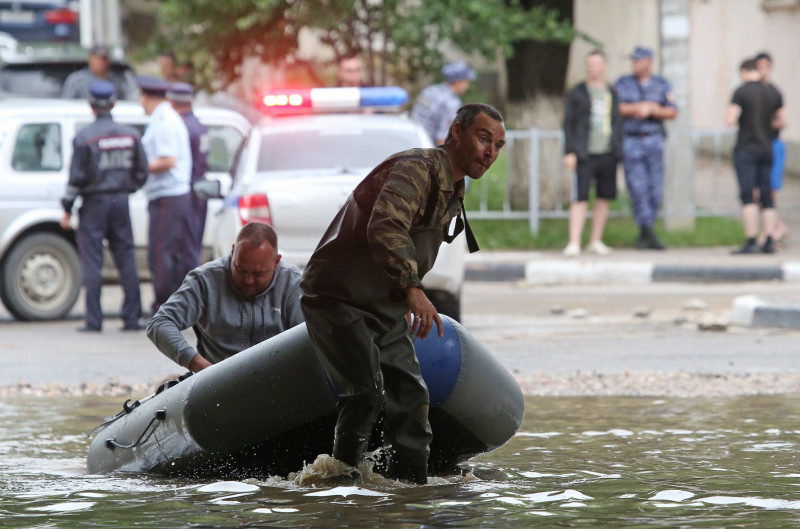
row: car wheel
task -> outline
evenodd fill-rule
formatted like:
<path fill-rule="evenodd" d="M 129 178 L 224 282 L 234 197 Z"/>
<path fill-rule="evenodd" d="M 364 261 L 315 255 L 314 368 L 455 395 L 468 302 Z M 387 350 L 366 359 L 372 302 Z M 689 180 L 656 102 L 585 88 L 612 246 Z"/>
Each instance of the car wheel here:
<path fill-rule="evenodd" d="M 75 247 L 64 238 L 54 234 L 40 233 L 23 238 L 14 245 L 6 257 L 2 271 L 2 284 L 0 284 L 0 297 L 8 310 L 15 318 L 22 320 L 50 320 L 62 318 L 72 309 L 80 293 L 81 283 L 80 264 Z"/>
<path fill-rule="evenodd" d="M 449 292 L 441 290 L 432 290 L 426 291 L 426 295 L 440 314 L 444 314 L 460 322 L 460 296 L 457 296 Z"/>

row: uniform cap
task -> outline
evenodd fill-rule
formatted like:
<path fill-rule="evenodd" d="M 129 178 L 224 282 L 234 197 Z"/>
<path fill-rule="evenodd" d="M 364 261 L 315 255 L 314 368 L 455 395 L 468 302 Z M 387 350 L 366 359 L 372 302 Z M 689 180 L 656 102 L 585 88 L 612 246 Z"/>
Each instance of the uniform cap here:
<path fill-rule="evenodd" d="M 108 47 L 104 45 L 97 44 L 92 46 L 90 50 L 90 55 L 94 55 L 109 58 L 109 51 Z"/>
<path fill-rule="evenodd" d="M 191 103 L 194 92 L 194 88 L 191 84 L 182 82 L 177 82 L 169 85 L 166 95 L 167 99 L 179 103 Z"/>
<path fill-rule="evenodd" d="M 165 97 L 170 85 L 166 80 L 155 76 L 145 75 L 141 75 L 136 78 L 138 86 L 144 94 Z"/>
<path fill-rule="evenodd" d="M 447 64 L 442 68 L 442 72 L 449 83 L 455 82 L 464 79 L 471 81 L 474 81 L 476 77 L 475 71 L 470 68 L 465 61 L 455 61 Z"/>
<path fill-rule="evenodd" d="M 646 47 L 638 46 L 633 51 L 630 56 L 630 60 L 649 59 L 653 59 L 653 53 L 652 49 Z"/>
<path fill-rule="evenodd" d="M 115 100 L 115 90 L 114 86 L 111 82 L 103 80 L 97 80 L 90 83 L 89 90 L 90 96 L 89 101 L 92 106 L 103 108 L 112 106 Z"/>

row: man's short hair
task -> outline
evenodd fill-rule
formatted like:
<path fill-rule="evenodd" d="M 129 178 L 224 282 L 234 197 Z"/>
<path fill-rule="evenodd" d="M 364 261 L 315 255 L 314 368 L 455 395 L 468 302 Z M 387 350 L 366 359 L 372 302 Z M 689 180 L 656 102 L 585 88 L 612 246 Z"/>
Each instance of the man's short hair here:
<path fill-rule="evenodd" d="M 770 54 L 766 52 L 760 52 L 754 57 L 754 61 L 766 60 L 771 63 L 773 62 Z"/>
<path fill-rule="evenodd" d="M 254 246 L 259 246 L 267 241 L 273 248 L 278 249 L 278 240 L 277 233 L 273 227 L 265 223 L 256 221 L 252 221 L 244 225 L 240 230 L 236 238 L 236 244 L 245 241 Z"/>
<path fill-rule="evenodd" d="M 485 113 L 491 118 L 501 123 L 505 123 L 499 111 L 492 106 L 484 103 L 469 103 L 464 105 L 457 111 L 456 116 L 450 126 L 445 142 L 451 139 L 453 128 L 457 122 L 462 129 L 466 129 L 473 124 L 477 116 L 481 113 Z"/>
<path fill-rule="evenodd" d="M 596 48 L 591 50 L 587 53 L 587 58 L 593 56 L 599 56 L 603 58 L 604 59 L 606 59 L 606 54 L 600 49 Z"/>
<path fill-rule="evenodd" d="M 740 66 L 740 70 L 749 72 L 756 71 L 757 71 L 756 59 L 747 59 L 742 62 Z"/>
<path fill-rule="evenodd" d="M 159 53 L 159 57 L 161 57 L 170 58 L 173 62 L 177 62 L 177 58 L 174 52 L 170 50 L 166 50 Z"/>

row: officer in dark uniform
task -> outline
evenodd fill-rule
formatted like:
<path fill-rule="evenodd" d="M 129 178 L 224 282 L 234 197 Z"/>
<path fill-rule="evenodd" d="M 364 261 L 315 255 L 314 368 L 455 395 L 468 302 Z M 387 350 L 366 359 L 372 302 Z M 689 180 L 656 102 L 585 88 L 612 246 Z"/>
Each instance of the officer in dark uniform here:
<path fill-rule="evenodd" d="M 651 73 L 653 52 L 649 48 L 637 47 L 630 56 L 633 66 L 633 74 L 621 77 L 615 85 L 618 94 L 620 112 L 623 118 L 623 157 L 626 185 L 632 201 L 634 218 L 641 231 L 635 246 L 640 249 L 664 249 L 664 245 L 658 240 L 653 227 L 663 195 L 665 130 L 663 121 L 677 117 L 677 109 L 671 87 L 667 79 Z"/>
<path fill-rule="evenodd" d="M 462 213 L 466 176 L 479 179 L 492 164 L 506 140 L 502 116 L 489 105 L 473 103 L 459 109 L 444 145 L 433 149 L 413 149 L 389 157 L 360 183 L 330 225 L 313 254 L 303 274 L 301 304 L 310 337 L 328 377 L 340 395 L 332 456 L 355 468 L 362 461 L 378 412 L 385 410 L 384 441 L 389 455 L 385 474 L 390 477 L 425 484 L 431 431 L 428 421 L 429 396 L 412 345 L 413 334 L 424 339 L 436 324 L 442 337 L 442 320 L 420 286 L 421 279 L 432 267 L 442 241 L 452 239 L 445 233 L 452 219 Z M 467 227 L 467 238 L 471 252 L 478 249 Z M 357 470 L 351 469 L 351 477 L 357 477 Z"/>
<path fill-rule="evenodd" d="M 100 300 L 102 282 L 101 273 L 103 262 L 103 240 L 107 240 L 123 287 L 124 297 L 121 314 L 124 323 L 123 330 L 139 330 L 144 328 L 139 321 L 142 311 L 138 277 L 135 261 L 133 237 L 129 212 L 128 195 L 143 185 L 147 179 L 148 163 L 138 132 L 133 128 L 114 122 L 110 113 L 115 101 L 113 84 L 107 81 L 94 81 L 89 86 L 90 95 L 89 102 L 97 120 L 75 136 L 67 190 L 62 203 L 65 212 L 61 221 L 62 228 L 71 229 L 70 221 L 72 208 L 77 196 L 82 196 L 77 233 L 77 240 L 82 268 L 82 280 L 86 293 L 86 321 L 79 331 L 100 331 L 102 327 L 102 314 Z"/>
<path fill-rule="evenodd" d="M 207 127 L 201 123 L 192 111 L 192 101 L 194 89 L 191 84 L 179 82 L 171 84 L 167 94 L 167 98 L 183 120 L 189 135 L 192 162 L 191 183 L 203 179 L 208 169 L 207 161 L 210 148 L 210 140 Z M 186 213 L 187 232 L 189 239 L 186 248 L 185 265 L 188 272 L 201 264 L 202 241 L 207 213 L 207 200 L 197 197 L 193 190 L 190 191 L 189 206 Z"/>

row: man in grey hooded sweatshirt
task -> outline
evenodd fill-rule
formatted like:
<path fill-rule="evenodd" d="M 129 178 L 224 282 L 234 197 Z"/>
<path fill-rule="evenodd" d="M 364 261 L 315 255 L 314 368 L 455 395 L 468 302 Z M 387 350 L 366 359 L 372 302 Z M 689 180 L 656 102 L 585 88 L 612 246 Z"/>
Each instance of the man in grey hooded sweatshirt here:
<path fill-rule="evenodd" d="M 301 273 L 294 266 L 283 263 L 277 249 L 277 234 L 270 225 L 252 221 L 241 228 L 230 255 L 204 264 L 189 272 L 179 289 L 162 305 L 147 324 L 147 335 L 160 351 L 180 365 L 196 372 L 280 333 L 304 321 L 300 306 L 300 289 Z M 193 327 L 198 339 L 196 350 L 185 340 L 180 331 Z"/>

